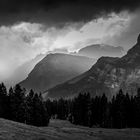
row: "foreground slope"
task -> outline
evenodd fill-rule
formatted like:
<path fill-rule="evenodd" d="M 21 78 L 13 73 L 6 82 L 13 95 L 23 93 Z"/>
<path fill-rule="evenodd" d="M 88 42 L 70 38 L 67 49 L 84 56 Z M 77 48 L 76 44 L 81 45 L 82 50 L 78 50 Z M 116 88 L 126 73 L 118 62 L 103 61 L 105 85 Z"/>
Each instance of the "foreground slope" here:
<path fill-rule="evenodd" d="M 77 126 L 73 125 L 66 121 L 55 120 L 51 120 L 50 125 L 51 126 L 45 127 L 36 127 L 23 124 L 7 120 L 3 119 L 0 119 L 0 140 L 139 140 L 140 138 L 140 129 L 112 129 L 94 128 L 90 128 L 79 126 Z"/>
<path fill-rule="evenodd" d="M 131 49 L 130 49 L 126 55 L 120 58 L 105 57 L 101 57 L 97 62 L 90 70 L 79 76 L 75 78 L 53 88 L 49 90 L 45 93 L 47 97 L 56 98 L 64 97 L 68 97 L 76 95 L 81 92 L 90 92 L 92 96 L 99 95 L 106 93 L 106 94 L 109 98 L 111 97 L 121 88 L 126 92 L 130 94 L 134 93 L 135 94 L 138 87 L 140 87 L 140 37 L 139 35 L 136 45 Z"/>
<path fill-rule="evenodd" d="M 95 59 L 91 59 L 83 56 L 77 56 L 66 54 L 58 53 L 54 53 L 56 54 L 50 54 L 48 55 L 42 60 L 37 64 L 25 80 L 19 84 L 27 89 L 33 89 L 38 92 L 42 92 L 57 85 L 70 79 L 81 74 L 91 68 L 92 64 L 95 63 Z"/>

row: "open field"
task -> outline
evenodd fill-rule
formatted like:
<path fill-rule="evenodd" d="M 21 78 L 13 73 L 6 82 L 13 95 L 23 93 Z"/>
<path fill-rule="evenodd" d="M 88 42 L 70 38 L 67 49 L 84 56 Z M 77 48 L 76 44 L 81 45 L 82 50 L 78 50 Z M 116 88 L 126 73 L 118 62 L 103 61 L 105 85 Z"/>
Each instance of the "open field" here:
<path fill-rule="evenodd" d="M 140 129 L 120 129 L 122 130 L 116 129 L 110 129 L 94 128 L 90 128 L 79 126 L 77 126 L 73 125 L 66 121 L 55 120 L 51 120 L 50 123 L 49 127 L 35 127 L 7 120 L 3 119 L 0 119 L 0 140 L 140 140 Z"/>

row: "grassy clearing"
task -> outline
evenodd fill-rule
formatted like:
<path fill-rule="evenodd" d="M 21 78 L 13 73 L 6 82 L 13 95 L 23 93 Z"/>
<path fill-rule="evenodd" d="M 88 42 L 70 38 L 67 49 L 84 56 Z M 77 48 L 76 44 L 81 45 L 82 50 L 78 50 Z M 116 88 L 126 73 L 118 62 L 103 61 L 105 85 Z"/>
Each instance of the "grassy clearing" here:
<path fill-rule="evenodd" d="M 66 121 L 55 120 L 51 120 L 50 123 L 49 127 L 37 127 L 26 125 L 19 123 L 3 119 L 0 119 L 0 140 L 140 140 L 140 129 L 110 129 L 94 128 L 90 128 L 79 126 L 77 126 L 73 125 Z"/>

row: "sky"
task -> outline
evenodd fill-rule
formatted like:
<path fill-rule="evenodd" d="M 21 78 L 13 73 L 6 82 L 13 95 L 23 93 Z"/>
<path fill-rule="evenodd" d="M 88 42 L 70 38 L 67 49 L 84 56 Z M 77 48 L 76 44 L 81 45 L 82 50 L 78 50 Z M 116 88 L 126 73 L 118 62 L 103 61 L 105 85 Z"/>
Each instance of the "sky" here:
<path fill-rule="evenodd" d="M 140 32 L 140 0 L 1 0 L 0 3 L 0 75 L 1 81 L 9 78 L 15 72 L 18 67 L 31 60 L 40 54 L 45 54 L 51 51 L 60 50 L 67 52 L 74 52 L 88 45 L 95 44 L 107 44 L 115 46 L 122 46 L 126 51 L 130 48 L 136 43 L 137 37 Z"/>

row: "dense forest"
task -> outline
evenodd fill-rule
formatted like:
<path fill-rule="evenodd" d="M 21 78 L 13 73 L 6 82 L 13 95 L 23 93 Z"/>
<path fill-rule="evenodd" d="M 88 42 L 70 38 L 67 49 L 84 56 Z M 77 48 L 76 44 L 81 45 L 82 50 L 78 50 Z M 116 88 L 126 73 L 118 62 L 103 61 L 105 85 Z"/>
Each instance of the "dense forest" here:
<path fill-rule="evenodd" d="M 52 100 L 54 101 L 47 100 L 46 102 L 46 106 L 48 109 L 48 114 L 54 118 L 62 119 L 66 119 L 70 121 L 72 123 L 77 125 L 81 125 L 90 127 L 94 127 L 115 128 L 130 128 L 135 127 L 140 128 L 140 89 L 138 89 L 137 94 L 136 96 L 129 96 L 129 94 L 128 93 L 124 94 L 122 90 L 118 91 L 120 92 L 110 100 L 108 100 L 104 93 L 102 96 L 91 97 L 89 93 L 87 94 L 79 94 L 78 97 L 73 98 L 75 99 L 64 100 L 66 99 Z"/>
<path fill-rule="evenodd" d="M 32 125 L 39 126 L 47 126 L 49 122 L 49 117 L 47 111 L 47 109 L 44 104 L 41 94 L 39 96 L 38 94 L 33 92 L 33 90 L 31 90 L 28 94 L 25 89 L 20 87 L 21 86 L 17 85 L 13 88 L 11 87 L 8 92 L 4 84 L 2 84 L 4 83 L 0 84 L 0 117 L 15 121 Z"/>
<path fill-rule="evenodd" d="M 42 98 L 41 94 L 34 93 L 34 91 L 26 92 L 26 90 L 17 85 L 13 88 L 11 87 L 8 92 L 3 82 L 0 86 L 0 117 L 15 121 L 24 123 L 37 126 L 48 126 L 50 118 L 55 119 L 59 119 L 68 120 L 72 123 L 76 125 L 81 125 L 91 127 L 117 128 L 130 128 L 135 127 L 140 128 L 140 89 L 138 89 L 136 96 L 131 96 L 127 93 L 125 93 L 121 90 L 110 100 L 108 100 L 104 93 L 102 96 L 90 97 L 90 93 L 80 94 L 76 97 L 72 99 L 67 99 L 51 100 L 49 99 L 45 101 Z"/>

